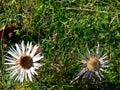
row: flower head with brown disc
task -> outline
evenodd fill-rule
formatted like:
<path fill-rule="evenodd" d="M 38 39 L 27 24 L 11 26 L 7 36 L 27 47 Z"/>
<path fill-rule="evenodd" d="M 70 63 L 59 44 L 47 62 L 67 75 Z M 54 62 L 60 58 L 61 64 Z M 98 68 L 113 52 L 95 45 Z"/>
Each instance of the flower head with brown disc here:
<path fill-rule="evenodd" d="M 72 80 L 71 83 L 76 80 L 80 77 L 83 77 L 81 78 L 89 80 L 93 78 L 95 77 L 93 76 L 97 76 L 99 79 L 100 80 L 105 76 L 101 73 L 104 72 L 108 72 L 104 69 L 109 66 L 108 65 L 107 62 L 108 64 L 108 60 L 106 60 L 107 56 L 106 54 L 102 55 L 101 54 L 99 50 L 99 42 L 96 50 L 96 53 L 92 53 L 88 50 L 90 49 L 87 49 L 88 53 L 88 55 L 85 60 L 82 61 L 82 63 L 83 69 L 78 73 L 77 77 Z"/>
<path fill-rule="evenodd" d="M 29 77 L 29 79 L 32 83 L 32 79 L 33 75 L 38 75 L 37 71 L 36 73 L 36 69 L 37 69 L 43 65 L 37 62 L 43 58 L 43 56 L 41 56 L 41 52 L 40 51 L 37 55 L 36 52 L 39 47 L 40 46 L 35 45 L 34 47 L 32 44 L 32 42 L 27 42 L 27 43 L 26 47 L 23 40 L 20 45 L 16 44 L 15 43 L 15 48 L 13 47 L 12 46 L 8 52 L 8 54 L 5 58 L 5 65 L 9 65 L 12 66 L 6 69 L 8 72 L 8 70 L 13 71 L 9 74 L 10 78 L 12 78 L 16 76 L 15 80 L 21 81 L 19 82 L 21 83 L 25 80 L 23 79 L 27 80 Z"/>

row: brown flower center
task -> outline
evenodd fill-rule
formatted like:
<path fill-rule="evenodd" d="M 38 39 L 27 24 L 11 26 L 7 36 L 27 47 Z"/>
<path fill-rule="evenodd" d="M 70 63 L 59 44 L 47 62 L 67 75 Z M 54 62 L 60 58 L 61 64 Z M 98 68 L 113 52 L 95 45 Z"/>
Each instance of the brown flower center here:
<path fill-rule="evenodd" d="M 20 59 L 20 64 L 24 69 L 28 69 L 33 66 L 33 61 L 31 57 L 29 56 L 22 56 Z"/>
<path fill-rule="evenodd" d="M 93 71 L 99 68 L 100 63 L 98 59 L 95 57 L 91 57 L 87 62 L 87 68 L 92 71 Z"/>

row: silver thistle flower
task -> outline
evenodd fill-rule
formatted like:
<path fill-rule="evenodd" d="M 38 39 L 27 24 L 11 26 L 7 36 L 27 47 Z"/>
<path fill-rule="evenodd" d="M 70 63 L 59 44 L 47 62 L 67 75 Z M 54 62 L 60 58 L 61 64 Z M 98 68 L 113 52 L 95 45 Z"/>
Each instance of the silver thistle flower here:
<path fill-rule="evenodd" d="M 21 43 L 21 45 L 15 44 L 15 46 L 16 48 L 11 47 L 9 51 L 8 50 L 8 55 L 6 56 L 4 60 L 5 60 L 5 65 L 7 65 L 12 66 L 6 69 L 8 72 L 8 70 L 13 71 L 9 74 L 10 78 L 16 77 L 15 80 L 16 82 L 16 80 L 20 81 L 21 84 L 24 80 L 25 79 L 26 81 L 29 77 L 29 79 L 32 83 L 32 79 L 33 75 L 38 75 L 37 71 L 36 73 L 36 69 L 37 69 L 43 65 L 37 62 L 38 61 L 44 57 L 40 55 L 42 54 L 41 53 L 35 54 L 37 50 L 40 47 L 36 45 L 34 46 L 33 47 L 32 42 L 28 42 L 26 46 L 25 45 L 23 40 Z"/>
<path fill-rule="evenodd" d="M 108 61 L 107 59 L 106 61 L 107 55 L 106 54 L 102 55 L 100 54 L 99 47 L 99 42 L 95 53 L 91 53 L 89 49 L 87 49 L 88 53 L 88 55 L 86 59 L 82 61 L 83 68 L 78 74 L 71 82 L 71 83 L 76 80 L 80 77 L 82 77 L 84 79 L 90 80 L 91 79 L 95 76 L 97 76 L 99 79 L 100 80 L 105 77 L 104 76 L 102 73 L 103 72 L 107 72 L 105 69 L 105 68 L 110 66 L 107 65 Z"/>

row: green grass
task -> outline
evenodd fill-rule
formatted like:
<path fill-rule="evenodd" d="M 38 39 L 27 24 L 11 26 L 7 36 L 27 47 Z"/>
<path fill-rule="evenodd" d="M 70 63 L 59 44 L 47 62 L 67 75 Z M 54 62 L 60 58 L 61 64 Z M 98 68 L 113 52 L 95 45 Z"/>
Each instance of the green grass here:
<path fill-rule="evenodd" d="M 119 0 L 111 0 L 109 1 L 105 0 L 99 1 L 101 0 L 18 0 L 2 0 L 0 3 L 0 28 L 6 25 L 11 25 L 14 23 L 16 23 L 14 32 L 11 38 L 7 34 L 1 38 L 0 45 L 0 89 L 3 90 L 42 90 L 86 90 L 91 88 L 96 90 L 97 86 L 92 84 L 92 87 L 87 86 L 81 81 L 75 82 L 72 84 L 70 84 L 70 80 L 72 80 L 78 72 L 82 69 L 79 65 L 82 59 L 80 54 L 86 55 L 88 46 L 92 51 L 99 41 L 100 45 L 100 50 L 108 53 L 108 58 L 110 61 L 110 67 L 107 74 L 105 74 L 105 78 L 102 81 L 102 89 L 112 90 L 116 90 L 120 89 L 120 44 L 120 4 Z M 45 65 L 38 70 L 39 76 L 35 77 L 33 83 L 27 82 L 22 83 L 24 84 L 19 84 L 19 82 L 13 82 L 13 80 L 10 80 L 8 76 L 8 72 L 5 71 L 6 66 L 4 64 L 4 59 L 3 59 L 6 54 L 9 47 L 16 43 L 20 43 L 23 40 L 27 41 L 31 41 L 35 44 L 39 44 L 42 49 L 42 54 L 44 55 L 44 59 L 42 61 Z M 53 35 L 57 34 L 56 42 L 53 39 Z M 4 46 L 7 45 L 7 47 Z"/>

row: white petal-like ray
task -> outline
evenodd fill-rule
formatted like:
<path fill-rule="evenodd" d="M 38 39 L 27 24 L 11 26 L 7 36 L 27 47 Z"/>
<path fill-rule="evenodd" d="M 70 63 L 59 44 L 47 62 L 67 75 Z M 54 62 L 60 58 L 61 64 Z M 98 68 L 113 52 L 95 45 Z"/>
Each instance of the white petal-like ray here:
<path fill-rule="evenodd" d="M 90 72 L 89 77 L 90 80 L 92 78 L 93 72 Z"/>
<path fill-rule="evenodd" d="M 24 74 L 24 69 L 20 69 L 19 72 L 18 76 L 16 77 L 15 82 L 16 80 L 20 81 L 21 84 L 20 78 L 21 79 L 25 77 L 22 77 L 23 72 Z"/>
<path fill-rule="evenodd" d="M 14 69 L 15 69 L 19 66 L 13 66 L 11 67 L 6 69 L 6 71 Z"/>
<path fill-rule="evenodd" d="M 95 73 L 99 78 L 101 81 L 101 77 L 99 73 L 98 72 L 97 70 Z"/>
<path fill-rule="evenodd" d="M 9 74 L 10 78 L 14 77 L 18 72 L 18 69 L 16 69 L 12 71 L 13 72 Z"/>
<path fill-rule="evenodd" d="M 26 47 L 27 49 L 29 46 L 29 42 L 28 40 Z"/>
<path fill-rule="evenodd" d="M 29 69 L 28 71 L 27 69 L 27 73 L 30 81 L 32 82 L 32 76 Z"/>
<path fill-rule="evenodd" d="M 87 49 L 89 57 L 91 56 L 91 54 L 88 48 Z"/>
<path fill-rule="evenodd" d="M 3 64 L 15 65 L 17 63 L 5 63 Z"/>
<path fill-rule="evenodd" d="M 104 78 L 104 75 L 100 72 L 102 71 L 98 71 L 100 76 L 103 78 Z"/>
<path fill-rule="evenodd" d="M 25 73 L 23 71 L 22 76 L 21 80 L 20 78 L 20 82 L 21 84 L 24 80 L 24 77 Z"/>
<path fill-rule="evenodd" d="M 33 62 L 34 62 L 38 61 L 44 57 L 45 56 L 40 56 L 40 53 L 38 54 L 37 55 L 33 57 Z"/>
<path fill-rule="evenodd" d="M 33 76 L 34 74 L 38 75 L 34 68 L 32 67 L 31 66 L 30 70 Z"/>
<path fill-rule="evenodd" d="M 74 80 L 76 80 L 81 76 L 86 73 L 87 69 L 88 68 L 84 68 L 81 72 L 79 72 L 77 76 Z"/>
<path fill-rule="evenodd" d="M 88 78 L 88 77 L 90 73 L 90 71 L 86 71 L 88 72 L 85 72 L 83 78 Z"/>
<path fill-rule="evenodd" d="M 106 56 L 102 57 L 98 60 L 100 61 L 105 59 L 106 58 L 108 57 Z"/>
<path fill-rule="evenodd" d="M 4 60 L 12 63 L 15 63 L 15 61 L 10 59 L 5 58 Z"/>
<path fill-rule="evenodd" d="M 25 48 L 24 41 L 21 42 L 22 54 L 25 54 Z"/>
<path fill-rule="evenodd" d="M 16 54 L 10 51 L 7 52 L 12 56 L 17 59 L 19 58 Z"/>
<path fill-rule="evenodd" d="M 30 54 L 31 57 L 33 57 L 37 50 L 39 46 L 35 45 L 33 48 L 32 52 Z"/>
<path fill-rule="evenodd" d="M 99 62 L 103 65 L 104 65 L 109 62 L 108 61 L 108 60 L 102 60 Z"/>
<path fill-rule="evenodd" d="M 34 66 L 35 69 L 39 69 L 39 67 Z M 41 64 L 41 66 L 42 66 L 42 65 Z"/>
<path fill-rule="evenodd" d="M 44 64 L 37 63 L 33 63 L 34 67 L 40 67 Z"/>
<path fill-rule="evenodd" d="M 108 68 L 109 66 L 110 65 L 106 65 L 102 64 L 101 67 L 104 68 Z"/>
<path fill-rule="evenodd" d="M 8 56 L 4 57 L 7 59 L 14 60 L 16 59 Z"/>
<path fill-rule="evenodd" d="M 27 72 L 26 69 L 24 73 L 25 73 L 24 77 L 25 75 L 25 79 L 27 82 Z"/>
<path fill-rule="evenodd" d="M 19 79 L 18 79 L 20 76 L 20 72 L 15 79 L 15 81 L 19 81 Z"/>
<path fill-rule="evenodd" d="M 19 80 L 21 84 L 23 79 L 24 79 L 23 74 L 24 76 L 24 72 L 21 70 L 22 71 L 18 74 L 20 75 L 18 79 L 18 82 Z"/>
<path fill-rule="evenodd" d="M 19 44 L 15 44 L 17 51 L 20 57 L 21 53 L 22 54 L 20 49 L 18 45 Z"/>
<path fill-rule="evenodd" d="M 104 55 L 101 56 L 103 57 L 107 56 L 107 53 L 104 54 Z"/>
<path fill-rule="evenodd" d="M 100 69 L 100 70 L 106 73 L 108 72 L 105 70 L 106 69 L 101 68 Z"/>
<path fill-rule="evenodd" d="M 15 54 L 16 55 L 18 55 L 18 52 L 12 47 L 8 50 L 11 52 Z"/>
<path fill-rule="evenodd" d="M 96 51 L 97 56 L 99 53 L 99 41 L 98 44 Z"/>
<path fill-rule="evenodd" d="M 32 41 L 29 46 L 29 41 L 27 44 L 26 51 L 26 55 L 29 55 L 31 50 L 32 50 Z"/>

